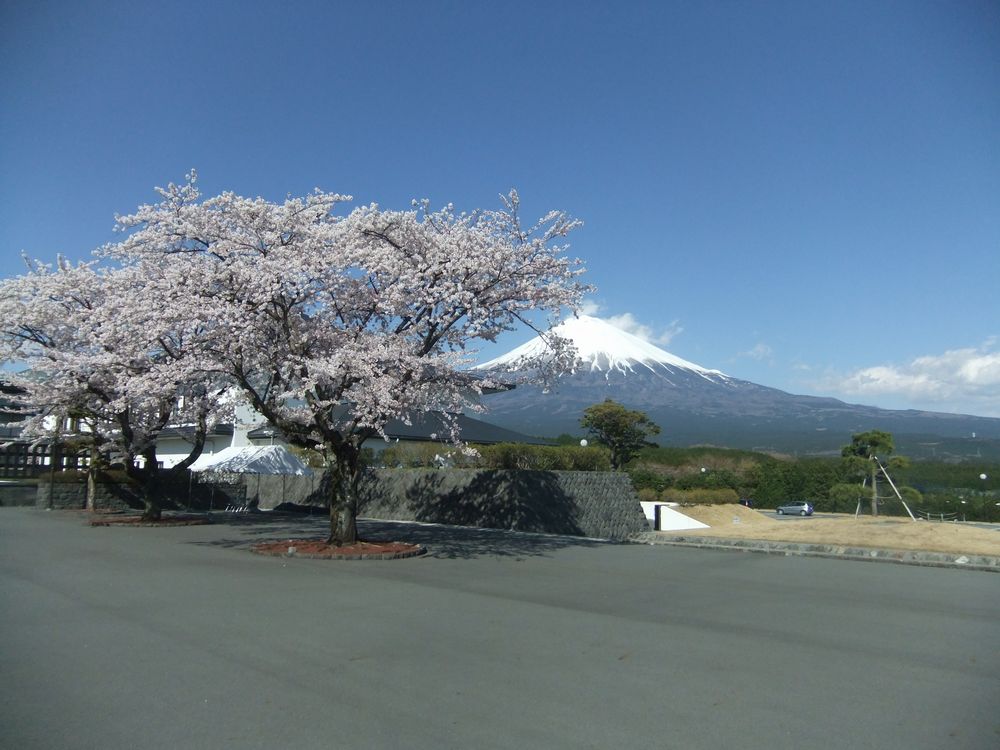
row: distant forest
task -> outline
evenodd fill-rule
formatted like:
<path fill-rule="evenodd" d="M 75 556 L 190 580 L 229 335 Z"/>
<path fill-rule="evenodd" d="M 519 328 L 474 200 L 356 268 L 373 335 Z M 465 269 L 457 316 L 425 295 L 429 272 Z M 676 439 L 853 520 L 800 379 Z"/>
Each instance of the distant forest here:
<path fill-rule="evenodd" d="M 748 498 L 756 508 L 771 509 L 789 500 L 808 499 L 819 512 L 854 513 L 860 502 L 862 514 L 870 513 L 870 488 L 862 486 L 862 477 L 853 473 L 839 457 L 794 457 L 744 450 L 709 447 L 647 447 L 625 467 L 641 500 L 689 503 L 732 503 Z M 1000 522 L 1000 460 L 957 463 L 924 460 L 889 469 L 891 477 L 912 512 L 952 520 Z M 467 468 L 556 471 L 607 471 L 611 468 L 607 449 L 592 443 L 582 448 L 579 436 L 561 435 L 552 446 L 516 444 L 477 446 L 478 456 L 466 456 L 442 443 L 400 444 L 370 457 L 373 464 L 386 467 Z M 879 514 L 903 515 L 907 512 L 887 481 L 879 482 Z"/>
<path fill-rule="evenodd" d="M 776 456 L 757 452 L 706 447 L 682 448 L 650 447 L 627 467 L 635 487 L 645 499 L 684 500 L 687 494 L 697 498 L 698 490 L 728 490 L 738 497 L 751 499 L 755 507 L 772 508 L 787 500 L 802 499 L 811 501 L 819 512 L 855 512 L 860 498 L 862 513 L 869 513 L 870 488 L 862 486 L 862 478 L 852 474 L 839 457 L 798 457 Z M 921 460 L 890 470 L 890 476 L 912 511 L 973 521 L 1000 521 L 1000 461 L 959 462 Z M 903 515 L 907 512 L 888 483 L 884 481 L 879 485 L 880 513 Z"/>

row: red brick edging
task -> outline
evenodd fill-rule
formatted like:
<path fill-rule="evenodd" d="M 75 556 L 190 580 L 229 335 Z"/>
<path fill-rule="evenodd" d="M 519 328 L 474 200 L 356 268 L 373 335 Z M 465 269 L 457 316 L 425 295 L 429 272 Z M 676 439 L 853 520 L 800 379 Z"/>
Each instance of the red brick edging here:
<path fill-rule="evenodd" d="M 293 557 L 315 559 L 346 560 L 386 560 L 403 559 L 423 555 L 428 551 L 420 545 L 412 545 L 410 549 L 405 550 L 374 552 L 299 552 L 293 544 L 284 544 L 285 550 L 270 548 L 274 544 L 269 544 L 254 545 L 250 550 L 255 554 L 277 557 Z"/>
<path fill-rule="evenodd" d="M 171 520 L 151 521 L 133 521 L 128 517 L 124 517 L 120 519 L 94 520 L 90 520 L 87 524 L 93 527 L 174 527 L 200 525 L 207 525 L 213 522 L 207 518 L 191 518 Z"/>

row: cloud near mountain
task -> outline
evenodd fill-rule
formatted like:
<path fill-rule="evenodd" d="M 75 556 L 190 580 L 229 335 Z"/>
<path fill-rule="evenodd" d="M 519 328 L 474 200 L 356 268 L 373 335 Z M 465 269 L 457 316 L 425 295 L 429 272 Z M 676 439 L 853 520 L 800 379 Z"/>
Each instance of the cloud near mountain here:
<path fill-rule="evenodd" d="M 912 402 L 933 404 L 944 410 L 962 410 L 959 404 L 976 404 L 976 413 L 986 416 L 1000 416 L 1000 351 L 996 351 L 996 340 L 989 340 L 980 347 L 950 350 L 941 354 L 920 356 L 907 363 L 880 365 L 862 368 L 846 375 L 829 377 L 815 383 L 817 388 L 856 398 L 898 397 Z"/>
<path fill-rule="evenodd" d="M 619 329 L 650 343 L 662 346 L 666 346 L 684 331 L 678 319 L 673 320 L 667 327 L 659 330 L 641 322 L 630 312 L 599 318 Z M 593 300 L 586 300 L 580 311 L 581 315 L 588 317 L 598 317 L 603 308 L 601 304 Z"/>

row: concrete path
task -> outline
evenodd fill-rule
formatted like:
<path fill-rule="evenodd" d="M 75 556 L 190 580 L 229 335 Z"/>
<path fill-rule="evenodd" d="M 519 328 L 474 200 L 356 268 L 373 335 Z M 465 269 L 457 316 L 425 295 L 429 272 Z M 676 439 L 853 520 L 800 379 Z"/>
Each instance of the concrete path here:
<path fill-rule="evenodd" d="M 644 545 L 612 545 L 577 539 L 407 525 L 365 524 L 364 533 L 427 543 L 429 556 L 388 562 L 345 562 L 257 557 L 245 551 L 251 540 L 320 534 L 319 518 L 160 529 L 88 528 L 79 515 L 4 507 L 0 512 L 0 747 L 31 748 L 670 748 L 996 748 L 1000 732 L 1000 577 L 986 573 Z"/>

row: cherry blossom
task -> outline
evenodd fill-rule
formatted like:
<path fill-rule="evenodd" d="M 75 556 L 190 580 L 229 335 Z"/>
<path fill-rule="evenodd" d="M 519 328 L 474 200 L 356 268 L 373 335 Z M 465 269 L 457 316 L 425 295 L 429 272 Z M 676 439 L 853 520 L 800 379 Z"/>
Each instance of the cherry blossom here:
<path fill-rule="evenodd" d="M 232 380 L 255 408 L 292 443 L 320 449 L 327 457 L 332 544 L 356 540 L 356 491 L 361 443 L 383 432 L 386 421 L 433 409 L 451 415 L 466 409 L 481 410 L 477 396 L 492 382 L 469 375 L 476 341 L 492 341 L 503 332 L 547 314 L 550 327 L 568 311 L 575 311 L 588 288 L 579 281 L 581 262 L 566 256 L 562 241 L 580 222 L 553 211 L 528 228 L 521 225 L 517 192 L 504 196 L 501 209 L 456 213 L 452 206 L 433 211 L 425 200 L 402 212 L 371 204 L 340 215 L 337 209 L 350 197 L 318 190 L 308 196 L 275 202 L 227 193 L 202 200 L 192 173 L 185 183 L 160 189 L 160 203 L 140 206 L 134 214 L 117 217 L 124 239 L 102 249 L 100 255 L 130 269 L 156 269 L 146 286 L 146 299 L 160 298 L 161 325 L 167 330 L 198 331 L 186 366 Z M 563 356 L 539 358 L 551 372 L 572 362 L 572 353 L 556 335 L 549 342 Z M 460 441 L 453 422 L 451 439 Z"/>
<path fill-rule="evenodd" d="M 106 453 L 114 456 L 143 487 L 147 517 L 158 517 L 160 510 L 158 488 L 162 483 L 155 454 L 157 437 L 170 423 L 194 425 L 191 454 L 171 471 L 182 472 L 200 455 L 208 428 L 223 415 L 225 407 L 215 396 L 211 374 L 196 369 L 190 343 L 201 340 L 196 325 L 170 326 L 170 320 L 159 315 L 159 304 L 149 294 L 158 288 L 157 274 L 140 265 L 100 268 L 96 262 L 72 265 L 61 258 L 54 267 L 30 261 L 27 274 L 0 282 L 0 359 L 20 363 L 27 368 L 4 376 L 20 389 L 25 420 L 19 423 L 24 437 L 86 446 L 90 454 L 88 504 L 93 503 L 93 479 Z"/>

